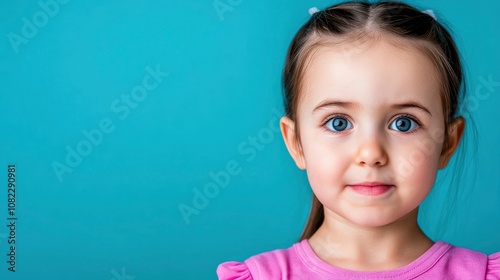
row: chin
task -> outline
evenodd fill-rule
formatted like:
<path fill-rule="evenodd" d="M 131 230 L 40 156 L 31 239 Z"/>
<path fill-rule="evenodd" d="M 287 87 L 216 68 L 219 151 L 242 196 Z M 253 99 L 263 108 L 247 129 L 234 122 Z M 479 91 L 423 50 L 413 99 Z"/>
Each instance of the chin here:
<path fill-rule="evenodd" d="M 398 219 L 396 218 L 390 217 L 386 217 L 378 216 L 374 217 L 369 215 L 362 217 L 354 217 L 350 219 L 348 217 L 348 220 L 352 223 L 357 225 L 361 227 L 372 228 L 385 226 L 394 222 Z"/>

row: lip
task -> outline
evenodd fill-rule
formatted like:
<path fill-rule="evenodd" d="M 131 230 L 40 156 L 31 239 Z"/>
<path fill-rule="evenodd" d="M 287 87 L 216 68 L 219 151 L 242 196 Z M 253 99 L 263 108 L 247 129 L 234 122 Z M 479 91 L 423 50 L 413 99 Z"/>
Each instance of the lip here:
<path fill-rule="evenodd" d="M 348 187 L 357 193 L 364 195 L 371 196 L 376 196 L 381 195 L 393 189 L 394 185 L 382 182 L 363 182 L 359 183 L 348 185 Z"/>

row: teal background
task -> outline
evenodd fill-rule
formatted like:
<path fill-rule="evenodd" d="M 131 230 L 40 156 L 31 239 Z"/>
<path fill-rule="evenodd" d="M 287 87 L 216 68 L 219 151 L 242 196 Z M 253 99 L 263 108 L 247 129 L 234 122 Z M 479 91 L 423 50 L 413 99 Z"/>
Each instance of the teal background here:
<path fill-rule="evenodd" d="M 43 23 L 42 7 L 35 1 L 1 1 L 0 7 L 0 60 L 0 183 L 0 274 L 0 279 L 216 279 L 215 270 L 220 262 L 232 260 L 242 261 L 252 255 L 277 248 L 286 248 L 297 241 L 308 215 L 311 194 L 305 173 L 297 168 L 288 154 L 280 134 L 275 128 L 283 111 L 280 76 L 287 47 L 296 31 L 307 20 L 309 7 L 325 8 L 337 1 L 236 1 L 220 0 L 230 8 L 219 15 L 212 1 L 151 1 L 67 1 L 16 49 L 8 39 L 11 32 L 21 36 L 25 18 L 31 22 L 36 14 Z M 479 151 L 465 157 L 466 179 L 453 186 L 465 190 L 442 235 L 438 235 L 438 211 L 449 202 L 448 194 L 437 189 L 426 202 L 422 225 L 431 237 L 486 253 L 500 251 L 500 160 L 498 113 L 500 103 L 499 16 L 500 2 L 491 0 L 474 3 L 467 1 L 407 1 L 421 9 L 433 9 L 439 20 L 450 25 L 465 62 L 471 109 L 479 136 L 468 143 Z M 17 188 L 16 273 L 7 272 L 7 164 L 16 164 Z M 88 138 L 81 132 L 97 130 L 103 120 L 111 127 L 71 171 L 58 177 L 53 167 L 56 162 L 66 165 L 67 148 L 74 149 Z M 183 204 L 192 206 L 196 191 L 216 182 L 210 174 L 228 170 L 232 171 L 226 186 L 201 203 L 206 205 L 186 221 L 178 208 Z M 156 87 L 132 107 L 120 97 L 129 94 L 149 75 L 147 66 L 165 73 Z M 446 182 L 459 171 L 448 168 L 439 174 L 439 182 Z M 489 76 L 497 85 L 488 89 L 482 85 L 480 97 L 473 95 Z"/>

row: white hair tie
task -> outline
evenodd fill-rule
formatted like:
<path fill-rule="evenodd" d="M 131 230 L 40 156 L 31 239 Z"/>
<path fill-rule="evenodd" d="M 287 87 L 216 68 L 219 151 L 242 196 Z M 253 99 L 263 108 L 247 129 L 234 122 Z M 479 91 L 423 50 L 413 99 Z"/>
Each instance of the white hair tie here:
<path fill-rule="evenodd" d="M 315 7 L 313 7 L 308 10 L 310 16 L 311 16 L 316 13 L 320 11 Z"/>
<path fill-rule="evenodd" d="M 434 13 L 433 10 L 426 10 L 421 12 L 427 14 L 432 17 L 436 20 L 437 20 L 437 18 Z"/>

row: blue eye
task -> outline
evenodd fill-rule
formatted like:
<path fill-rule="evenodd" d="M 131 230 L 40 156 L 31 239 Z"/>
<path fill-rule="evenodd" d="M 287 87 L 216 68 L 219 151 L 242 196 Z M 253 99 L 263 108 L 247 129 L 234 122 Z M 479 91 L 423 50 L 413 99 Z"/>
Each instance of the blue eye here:
<path fill-rule="evenodd" d="M 352 125 L 346 118 L 342 117 L 334 117 L 326 122 L 326 127 L 330 130 L 339 132 L 347 129 L 352 128 Z"/>
<path fill-rule="evenodd" d="M 390 126 L 390 129 L 392 129 L 403 132 L 407 132 L 415 130 L 418 126 L 418 123 L 414 120 L 408 117 L 399 117 L 393 121 Z"/>

